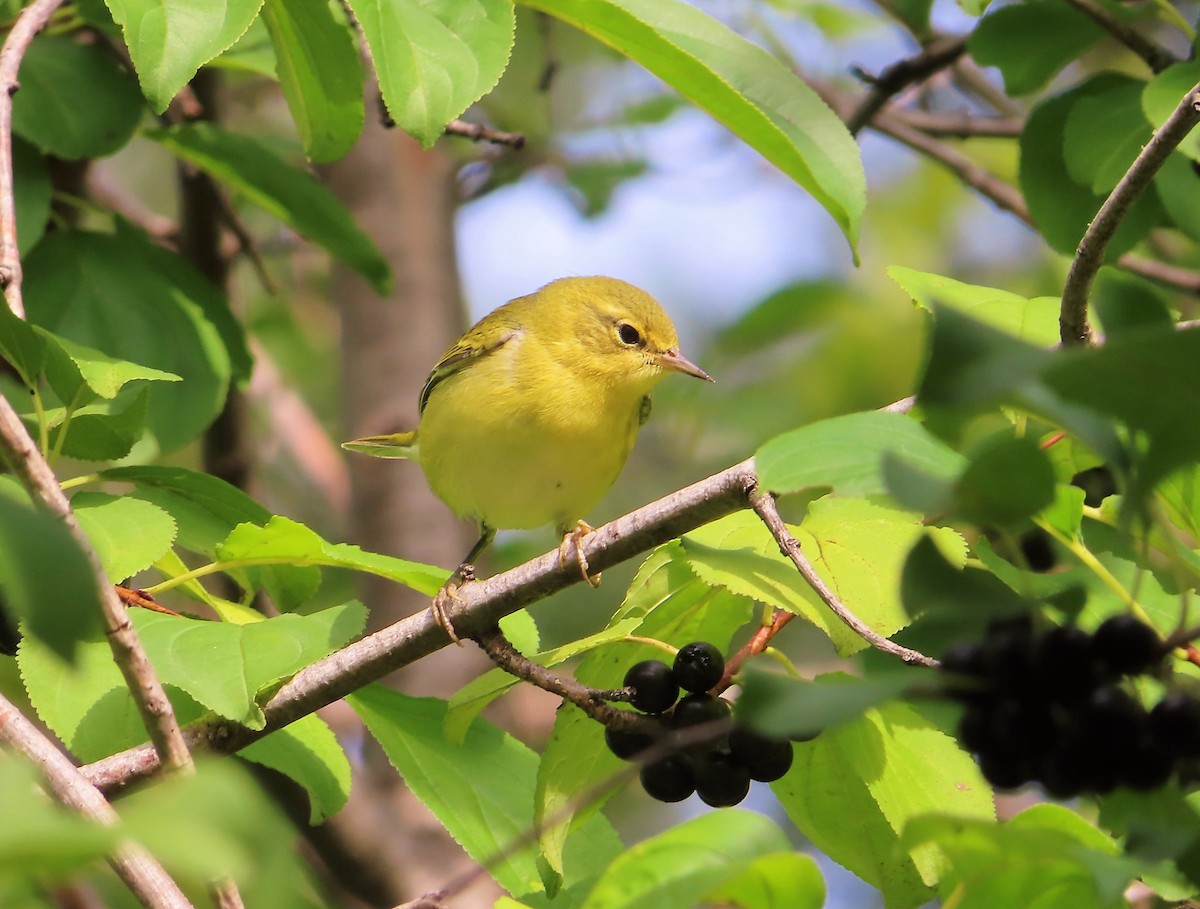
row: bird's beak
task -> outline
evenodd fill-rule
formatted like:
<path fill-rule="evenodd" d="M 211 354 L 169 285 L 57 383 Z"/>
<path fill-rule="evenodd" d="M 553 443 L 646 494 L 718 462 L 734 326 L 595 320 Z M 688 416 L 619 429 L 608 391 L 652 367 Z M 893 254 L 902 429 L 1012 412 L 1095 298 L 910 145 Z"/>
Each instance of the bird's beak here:
<path fill-rule="evenodd" d="M 711 382 L 716 382 L 711 376 L 684 356 L 677 350 L 672 348 L 662 353 L 656 354 L 654 358 L 658 364 L 665 368 Z"/>

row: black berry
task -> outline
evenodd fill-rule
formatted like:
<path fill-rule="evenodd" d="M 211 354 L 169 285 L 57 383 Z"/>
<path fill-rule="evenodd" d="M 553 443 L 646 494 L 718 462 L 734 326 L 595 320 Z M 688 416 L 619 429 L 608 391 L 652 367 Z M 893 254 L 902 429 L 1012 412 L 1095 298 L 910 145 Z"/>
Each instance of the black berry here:
<path fill-rule="evenodd" d="M 651 714 L 659 714 L 673 706 L 679 696 L 679 687 L 675 680 L 671 667 L 659 660 L 646 660 L 635 664 L 627 671 L 623 682 L 624 686 L 633 689 L 631 702 L 634 707 L 643 712 Z"/>
<path fill-rule="evenodd" d="M 1162 643 L 1156 631 L 1130 614 L 1121 614 L 1109 618 L 1099 626 L 1093 636 L 1093 647 L 1097 656 L 1113 675 L 1138 674 L 1150 668 L 1161 659 L 1164 653 Z"/>
<path fill-rule="evenodd" d="M 681 699 L 675 707 L 672 716 L 672 725 L 676 728 L 683 728 L 728 719 L 731 714 L 731 706 L 725 699 L 707 694 L 691 694 Z"/>
<path fill-rule="evenodd" d="M 613 754 L 623 760 L 630 760 L 653 744 L 656 739 L 651 734 L 640 732 L 628 732 L 606 727 L 604 735 L 606 745 Z"/>
<path fill-rule="evenodd" d="M 734 759 L 748 770 L 750 778 L 762 782 L 772 782 L 784 776 L 792 765 L 794 756 L 791 743 L 787 740 L 762 735 L 746 727 L 736 726 L 730 733 L 728 741 L 729 750 Z"/>
<path fill-rule="evenodd" d="M 728 807 L 740 803 L 748 794 L 750 783 L 749 771 L 734 759 L 728 751 L 720 750 L 712 750 L 696 759 L 694 765 L 696 792 L 705 803 L 713 807 Z"/>
<path fill-rule="evenodd" d="M 1052 628 L 1038 642 L 1035 661 L 1044 697 L 1073 702 L 1086 698 L 1097 685 L 1098 677 L 1091 636 L 1076 626 L 1066 625 Z"/>
<path fill-rule="evenodd" d="M 700 641 L 682 646 L 677 653 L 673 666 L 674 677 L 679 686 L 685 690 L 694 693 L 707 692 L 719 682 L 724 672 L 725 665 L 723 657 L 718 649 L 710 643 Z"/>
<path fill-rule="evenodd" d="M 696 785 L 690 762 L 683 755 L 672 755 L 653 763 L 645 765 L 640 772 L 640 780 L 644 790 L 650 797 L 663 802 L 677 802 L 687 798 L 695 791 Z"/>
<path fill-rule="evenodd" d="M 1168 692 L 1150 712 L 1149 718 L 1151 730 L 1157 740 L 1174 755 L 1186 758 L 1200 757 L 1200 702 L 1181 692 Z"/>

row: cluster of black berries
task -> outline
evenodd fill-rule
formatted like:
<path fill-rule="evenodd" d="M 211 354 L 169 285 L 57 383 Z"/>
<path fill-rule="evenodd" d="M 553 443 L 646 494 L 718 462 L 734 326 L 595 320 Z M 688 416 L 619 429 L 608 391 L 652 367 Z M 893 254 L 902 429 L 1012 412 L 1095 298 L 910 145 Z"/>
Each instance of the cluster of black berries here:
<path fill-rule="evenodd" d="M 731 719 L 731 706 L 728 700 L 708 693 L 720 680 L 724 672 L 724 660 L 717 648 L 708 642 L 694 642 L 679 649 L 672 667 L 658 660 L 646 660 L 629 668 L 623 685 L 632 690 L 631 704 L 645 715 L 652 728 L 644 733 L 629 733 L 606 729 L 605 740 L 612 753 L 625 760 L 636 759 L 658 744 L 639 774 L 645 793 L 662 802 L 678 802 L 695 793 L 711 807 L 725 807 L 739 804 L 747 795 L 751 780 L 769 782 L 781 778 L 793 764 L 792 742 L 766 737 L 737 724 L 725 735 L 689 741 L 688 729 Z M 680 699 L 680 689 L 689 693 Z"/>
<path fill-rule="evenodd" d="M 992 622 L 983 642 L 956 644 L 945 653 L 941 668 L 956 677 L 949 692 L 967 706 L 959 725 L 960 742 L 977 756 L 983 774 L 996 788 L 1009 789 L 1030 782 L 1039 782 L 1053 798 L 1069 798 L 1086 792 L 1104 794 L 1119 785 L 1145 790 L 1165 784 L 1179 762 L 1200 757 L 1200 703 L 1180 692 L 1169 693 L 1149 712 L 1119 684 L 1122 677 L 1144 673 L 1159 664 L 1166 652 L 1155 630 L 1126 614 L 1107 619 L 1092 635 L 1070 624 L 1036 634 L 1029 616 Z"/>

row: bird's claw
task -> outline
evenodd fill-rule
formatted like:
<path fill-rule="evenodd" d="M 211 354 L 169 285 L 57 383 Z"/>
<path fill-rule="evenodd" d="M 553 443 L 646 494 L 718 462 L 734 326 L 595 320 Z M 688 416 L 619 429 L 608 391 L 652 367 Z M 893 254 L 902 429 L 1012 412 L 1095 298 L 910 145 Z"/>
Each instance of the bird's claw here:
<path fill-rule="evenodd" d="M 601 573 L 591 574 L 588 562 L 582 546 L 582 539 L 595 529 L 582 520 L 578 520 L 576 528 L 565 534 L 559 548 L 559 568 L 565 568 L 569 557 L 573 556 L 581 571 L 583 578 L 592 588 L 600 587 Z"/>
<path fill-rule="evenodd" d="M 453 626 L 448 613 L 448 608 L 453 602 L 461 600 L 457 592 L 462 585 L 475 580 L 475 570 L 473 565 L 464 562 L 434 597 L 430 608 L 433 618 L 438 625 L 445 632 L 452 642 L 461 647 L 462 643 Z"/>

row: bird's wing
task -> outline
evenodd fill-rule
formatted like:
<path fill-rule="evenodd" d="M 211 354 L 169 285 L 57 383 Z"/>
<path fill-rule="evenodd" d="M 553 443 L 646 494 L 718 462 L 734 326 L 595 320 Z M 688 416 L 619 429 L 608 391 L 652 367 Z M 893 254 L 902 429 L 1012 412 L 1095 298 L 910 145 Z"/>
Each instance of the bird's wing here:
<path fill-rule="evenodd" d="M 423 411 L 433 390 L 440 382 L 476 361 L 493 353 L 518 335 L 519 329 L 513 328 L 498 335 L 487 343 L 481 343 L 479 333 L 475 331 L 470 332 L 446 352 L 433 368 L 421 391 L 419 401 L 419 411 Z"/>

